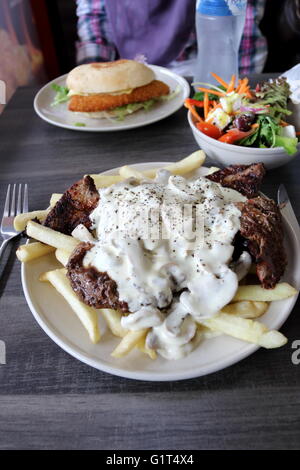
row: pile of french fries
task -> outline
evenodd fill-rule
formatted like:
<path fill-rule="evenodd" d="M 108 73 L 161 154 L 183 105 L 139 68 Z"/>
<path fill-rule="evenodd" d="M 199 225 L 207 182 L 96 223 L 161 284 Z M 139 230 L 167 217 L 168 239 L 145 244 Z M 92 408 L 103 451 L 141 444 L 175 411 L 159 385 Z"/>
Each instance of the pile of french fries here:
<path fill-rule="evenodd" d="M 98 315 L 102 315 L 109 329 L 114 336 L 122 339 L 112 353 L 112 357 L 119 358 L 124 357 L 135 348 L 138 348 L 152 359 L 156 359 L 156 352 L 148 347 L 145 342 L 148 330 L 132 331 L 124 329 L 121 324 L 121 312 L 109 309 L 94 309 L 81 302 L 73 290 L 66 275 L 66 265 L 72 252 L 79 242 L 74 237 L 60 233 L 33 221 L 36 217 L 41 223 L 45 219 L 49 211 L 63 195 L 54 193 L 51 197 L 49 209 L 19 215 L 14 219 L 15 230 L 22 231 L 26 229 L 27 235 L 36 241 L 32 243 L 20 246 L 17 251 L 17 257 L 22 262 L 27 262 L 53 252 L 63 267 L 40 274 L 39 281 L 48 282 L 61 294 L 77 316 L 88 334 L 91 341 L 96 344 L 101 338 L 98 322 Z M 273 289 L 269 290 L 264 289 L 259 285 L 241 285 L 231 303 L 227 305 L 216 315 L 199 323 L 197 334 L 197 341 L 219 334 L 225 334 L 267 348 L 275 348 L 284 345 L 287 341 L 286 337 L 278 331 L 270 330 L 262 323 L 256 320 L 266 312 L 270 302 L 294 296 L 297 292 L 290 284 L 282 282 Z M 155 177 L 158 169 L 153 169 L 141 172 L 127 166 L 123 166 L 117 175 L 91 174 L 97 188 L 106 187 L 130 177 L 140 180 Z M 177 175 L 185 175 L 202 166 L 205 160 L 205 155 L 203 151 L 196 151 L 181 161 L 169 165 L 164 168 Z M 219 169 L 212 167 L 210 173 Z"/>

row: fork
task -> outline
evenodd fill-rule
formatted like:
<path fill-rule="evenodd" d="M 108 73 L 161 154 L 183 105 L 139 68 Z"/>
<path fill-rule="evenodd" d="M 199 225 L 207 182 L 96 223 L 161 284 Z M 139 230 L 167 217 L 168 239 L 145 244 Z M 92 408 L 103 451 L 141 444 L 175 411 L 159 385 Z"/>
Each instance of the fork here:
<path fill-rule="evenodd" d="M 3 241 L 0 247 L 0 259 L 9 241 L 18 236 L 21 232 L 15 230 L 13 222 L 15 216 L 28 211 L 28 184 L 24 184 L 24 189 L 22 184 L 18 185 L 18 189 L 17 206 L 16 203 L 16 199 L 17 185 L 14 183 L 12 190 L 12 197 L 11 194 L 11 185 L 9 184 L 7 189 L 6 198 L 2 220 L 0 230 L 1 236 L 2 234 Z M 22 196 L 22 191 L 23 193 L 23 199 Z"/>

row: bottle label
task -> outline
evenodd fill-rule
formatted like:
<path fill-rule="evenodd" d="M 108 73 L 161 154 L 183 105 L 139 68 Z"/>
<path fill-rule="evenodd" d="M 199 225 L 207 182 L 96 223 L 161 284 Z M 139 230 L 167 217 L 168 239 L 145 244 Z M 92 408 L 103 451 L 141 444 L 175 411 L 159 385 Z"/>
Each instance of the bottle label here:
<path fill-rule="evenodd" d="M 247 4 L 247 0 L 197 0 L 196 11 L 200 13 L 205 15 L 220 16 L 234 16 L 239 15 L 245 12 Z"/>

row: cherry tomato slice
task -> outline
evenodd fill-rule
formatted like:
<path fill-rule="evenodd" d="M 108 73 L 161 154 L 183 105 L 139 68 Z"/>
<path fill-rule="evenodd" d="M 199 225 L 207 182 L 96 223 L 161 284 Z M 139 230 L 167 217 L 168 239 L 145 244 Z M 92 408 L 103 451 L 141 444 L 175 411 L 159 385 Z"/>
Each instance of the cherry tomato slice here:
<path fill-rule="evenodd" d="M 250 129 L 252 130 L 246 132 L 240 131 L 237 129 L 232 129 L 228 131 L 222 136 L 218 139 L 221 142 L 232 144 L 237 141 L 243 139 L 243 138 L 248 136 L 253 133 L 253 129 Z"/>
<path fill-rule="evenodd" d="M 210 123 L 202 121 L 203 122 L 200 122 L 196 123 L 196 127 L 202 132 L 208 136 L 213 138 L 215 139 L 219 139 L 221 136 L 221 132 L 218 128 L 218 127 Z"/>

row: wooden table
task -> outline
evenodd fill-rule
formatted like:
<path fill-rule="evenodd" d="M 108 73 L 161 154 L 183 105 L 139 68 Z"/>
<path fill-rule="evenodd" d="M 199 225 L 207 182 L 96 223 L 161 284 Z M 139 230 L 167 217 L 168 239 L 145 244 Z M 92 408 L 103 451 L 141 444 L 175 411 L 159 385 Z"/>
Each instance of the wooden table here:
<path fill-rule="evenodd" d="M 17 244 L 12 245 L 0 267 L 4 273 L 0 281 L 0 340 L 5 341 L 7 350 L 6 365 L 0 365 L 0 449 L 34 448 L 39 449 L 186 449 L 297 449 L 300 442 L 300 366 L 291 364 L 292 342 L 300 337 L 299 302 L 281 330 L 290 340 L 284 348 L 269 351 L 261 349 L 241 362 L 217 373 L 196 379 L 170 383 L 152 383 L 123 379 L 95 370 L 71 357 L 50 340 L 36 323 L 25 301 L 20 280 L 20 266 L 13 254 Z M 179 160 L 197 148 L 188 125 L 184 109 L 162 121 L 144 128 L 118 133 L 89 133 L 68 131 L 46 124 L 35 115 L 32 105 L 35 89 L 25 88 L 18 91 L 0 118 L 0 208 L 4 203 L 7 182 L 28 182 L 30 186 L 30 210 L 47 207 L 51 192 L 62 192 L 83 173 L 98 172 L 127 163 Z M 280 182 L 285 182 L 296 214 L 300 216 L 300 162 L 297 158 L 291 164 L 269 173 L 264 191 L 273 197 Z"/>

